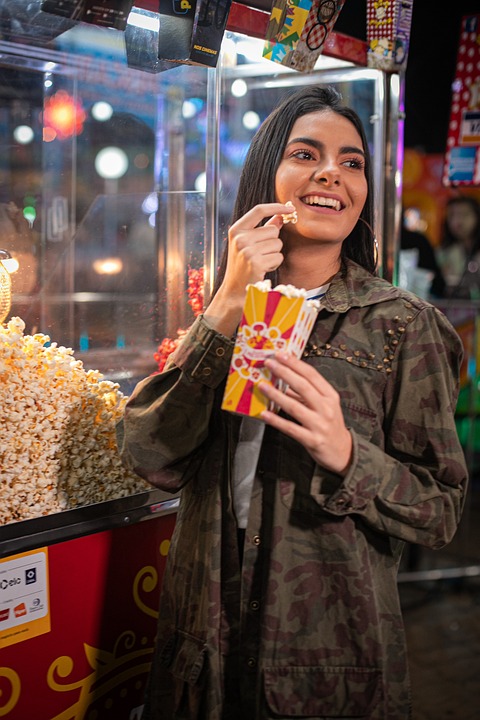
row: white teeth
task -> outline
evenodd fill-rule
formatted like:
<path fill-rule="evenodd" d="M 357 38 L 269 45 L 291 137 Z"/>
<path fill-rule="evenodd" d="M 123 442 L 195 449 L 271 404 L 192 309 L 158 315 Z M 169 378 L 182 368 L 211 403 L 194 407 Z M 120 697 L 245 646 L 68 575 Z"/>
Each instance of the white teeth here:
<path fill-rule="evenodd" d="M 329 207 L 338 211 L 341 209 L 341 205 L 339 201 L 332 198 L 325 197 L 313 195 L 312 196 L 308 196 L 302 199 L 307 205 L 314 205 L 326 207 Z"/>

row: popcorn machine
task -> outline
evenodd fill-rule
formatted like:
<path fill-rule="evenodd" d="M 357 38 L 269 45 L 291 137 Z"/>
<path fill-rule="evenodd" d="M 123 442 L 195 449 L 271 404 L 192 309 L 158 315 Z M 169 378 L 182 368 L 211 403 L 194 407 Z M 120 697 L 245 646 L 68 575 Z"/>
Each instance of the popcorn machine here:
<path fill-rule="evenodd" d="M 0 335 L 0 433 L 0 691 L 0 714 L 10 720 L 76 718 L 139 719 L 144 687 L 153 652 L 159 588 L 179 499 L 147 486 L 139 478 L 123 475 L 116 454 L 113 428 L 136 381 L 161 369 L 164 359 L 209 295 L 233 204 L 240 167 L 255 130 L 284 92 L 296 85 L 333 83 L 364 119 L 373 153 L 378 209 L 377 228 L 383 272 L 391 277 L 395 250 L 384 238 L 396 236 L 401 160 L 397 126 L 402 84 L 398 75 L 367 67 L 364 42 L 335 38 L 310 73 L 300 73 L 261 57 L 268 12 L 233 2 L 216 67 L 160 61 L 157 54 L 158 15 L 148 1 L 132 8 L 124 29 L 84 23 L 44 12 L 42 2 L 0 0 L 0 158 L 0 247 L 19 263 L 11 277 L 11 309 Z"/>

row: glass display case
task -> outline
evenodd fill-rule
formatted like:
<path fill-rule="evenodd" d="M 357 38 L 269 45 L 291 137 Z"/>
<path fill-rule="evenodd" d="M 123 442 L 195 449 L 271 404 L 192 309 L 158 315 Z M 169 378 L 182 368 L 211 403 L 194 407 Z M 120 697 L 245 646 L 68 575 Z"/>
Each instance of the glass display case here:
<path fill-rule="evenodd" d="M 12 275 L 11 316 L 23 319 L 25 336 L 47 335 L 47 343 L 71 348 L 75 359 L 118 387 L 117 396 L 126 396 L 137 380 L 157 370 L 156 350 L 163 337 L 174 336 L 194 318 L 186 294 L 190 269 L 203 269 L 205 233 L 212 234 L 206 214 L 205 176 L 212 161 L 209 147 L 215 97 L 214 70 L 181 65 L 159 75 L 150 68 L 144 42 L 147 30 L 138 37 L 139 18 L 151 22 L 153 14 L 134 12 L 127 33 L 68 21 L 40 11 L 41 2 L 2 3 L 0 71 L 0 143 L 2 150 L 0 196 L 1 248 L 9 252 L 18 267 Z M 61 513 L 54 497 L 50 514 L 47 504 L 36 505 L 29 495 L 13 517 L 18 520 L 0 528 L 3 555 L 129 522 L 171 506 L 171 497 L 142 484 L 132 488 L 107 489 L 99 503 L 71 496 Z M 2 483 L 23 489 L 21 484 L 37 480 L 34 472 L 18 472 L 4 461 Z M 23 444 L 43 443 L 37 454 L 49 455 L 48 429 L 43 436 L 23 434 Z M 97 477 L 90 477 L 91 486 L 107 485 L 100 463 Z M 63 493 L 60 478 L 51 492 Z M 33 380 L 25 370 L 22 380 L 26 386 Z M 24 448 L 17 437 L 20 457 Z"/>
<path fill-rule="evenodd" d="M 3 120 L 0 124 L 2 159 L 1 209 L 4 222 L 1 244 L 18 259 L 20 267 L 12 276 L 13 288 L 12 314 L 24 318 L 27 332 L 47 332 L 52 338 L 72 348 L 85 364 L 119 380 L 128 389 L 129 383 L 122 371 L 140 377 L 156 369 L 152 352 L 158 339 L 190 320 L 186 298 L 187 268 L 202 266 L 205 225 L 205 186 L 198 187 L 210 161 L 206 152 L 213 95 L 211 73 L 207 68 L 179 66 L 160 76 L 127 66 L 124 34 L 79 24 L 56 38 L 55 49 L 43 48 L 25 56 L 26 47 L 5 42 L 0 62 Z"/>

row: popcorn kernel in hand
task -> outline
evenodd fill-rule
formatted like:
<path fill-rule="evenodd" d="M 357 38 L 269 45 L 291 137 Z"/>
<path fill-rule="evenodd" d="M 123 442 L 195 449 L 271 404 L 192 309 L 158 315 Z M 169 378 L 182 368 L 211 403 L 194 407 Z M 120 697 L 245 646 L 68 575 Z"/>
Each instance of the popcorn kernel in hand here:
<path fill-rule="evenodd" d="M 287 201 L 286 205 L 287 205 L 293 208 L 291 212 L 287 214 L 283 214 L 282 216 L 283 220 L 284 225 L 285 224 L 289 223 L 296 224 L 298 217 L 296 209 L 294 205 L 291 201 Z"/>

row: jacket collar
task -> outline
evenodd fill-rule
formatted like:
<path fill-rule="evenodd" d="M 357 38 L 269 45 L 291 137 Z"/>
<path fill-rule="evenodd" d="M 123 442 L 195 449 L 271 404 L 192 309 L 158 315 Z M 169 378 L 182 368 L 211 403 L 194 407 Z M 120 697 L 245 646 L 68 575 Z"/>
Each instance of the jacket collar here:
<path fill-rule="evenodd" d="M 343 263 L 342 268 L 333 278 L 322 303 L 324 308 L 333 312 L 345 312 L 352 307 L 362 307 L 386 301 L 398 296 L 398 289 L 386 280 L 372 274 L 351 260 L 347 259 Z"/>

